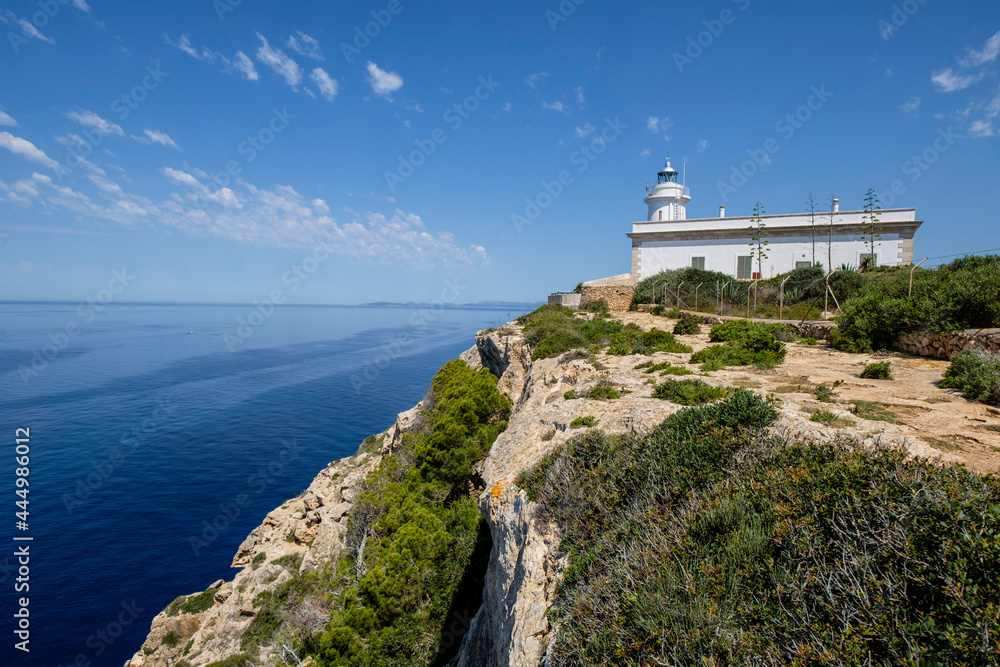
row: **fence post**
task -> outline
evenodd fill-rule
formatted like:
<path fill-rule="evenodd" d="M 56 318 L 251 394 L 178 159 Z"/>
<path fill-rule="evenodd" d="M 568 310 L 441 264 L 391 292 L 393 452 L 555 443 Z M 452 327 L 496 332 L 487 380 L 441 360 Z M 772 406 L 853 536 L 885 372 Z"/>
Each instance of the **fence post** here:
<path fill-rule="evenodd" d="M 698 294 L 700 289 L 704 284 L 705 283 L 700 283 L 696 288 L 695 310 L 697 313 L 698 309 L 698 302 L 699 304 Z"/>
<path fill-rule="evenodd" d="M 784 289 L 785 285 L 791 276 L 787 276 L 782 282 L 780 286 L 779 316 L 779 320 L 783 320 L 783 311 Z"/>
<path fill-rule="evenodd" d="M 930 258 L 925 258 L 922 261 L 911 269 L 909 283 L 909 292 L 908 296 L 912 297 L 913 284 L 914 272 L 918 268 Z"/>
<path fill-rule="evenodd" d="M 675 307 L 679 308 L 681 303 L 681 292 L 682 288 L 685 283 L 682 281 L 678 287 L 678 290 L 676 295 L 677 299 L 677 302 Z"/>
<path fill-rule="evenodd" d="M 839 270 L 839 267 L 829 273 L 826 277 L 825 283 L 826 285 L 825 301 L 824 314 L 825 319 L 825 313 L 829 313 L 829 295 L 832 294 L 832 290 L 829 284 L 830 278 L 834 273 Z M 834 297 L 835 301 L 836 303 L 836 297 Z M 839 310 L 839 304 L 838 307 Z"/>

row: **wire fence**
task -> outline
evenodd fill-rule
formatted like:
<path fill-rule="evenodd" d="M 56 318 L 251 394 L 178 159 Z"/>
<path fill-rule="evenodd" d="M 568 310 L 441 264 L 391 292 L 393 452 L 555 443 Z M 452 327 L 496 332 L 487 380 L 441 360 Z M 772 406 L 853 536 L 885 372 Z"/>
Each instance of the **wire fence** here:
<path fill-rule="evenodd" d="M 695 284 L 688 283 L 655 285 L 648 293 L 638 295 L 639 302 L 714 314 L 750 317 L 764 319 L 785 319 L 796 320 L 821 319 L 824 313 L 839 307 L 840 301 L 834 289 L 828 285 L 828 276 L 812 280 L 776 282 L 770 281 L 735 281 Z"/>

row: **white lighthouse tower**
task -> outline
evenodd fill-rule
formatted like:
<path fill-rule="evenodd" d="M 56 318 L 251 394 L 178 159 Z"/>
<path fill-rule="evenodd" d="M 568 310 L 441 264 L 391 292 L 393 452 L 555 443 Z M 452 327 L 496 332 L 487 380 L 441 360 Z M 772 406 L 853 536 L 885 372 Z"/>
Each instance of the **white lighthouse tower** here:
<path fill-rule="evenodd" d="M 686 205 L 691 199 L 689 189 L 682 184 L 678 182 L 679 173 L 672 167 L 668 156 L 664 169 L 658 173 L 657 183 L 651 190 L 647 185 L 647 193 L 644 201 L 648 206 L 648 221 L 679 221 L 686 220 Z"/>

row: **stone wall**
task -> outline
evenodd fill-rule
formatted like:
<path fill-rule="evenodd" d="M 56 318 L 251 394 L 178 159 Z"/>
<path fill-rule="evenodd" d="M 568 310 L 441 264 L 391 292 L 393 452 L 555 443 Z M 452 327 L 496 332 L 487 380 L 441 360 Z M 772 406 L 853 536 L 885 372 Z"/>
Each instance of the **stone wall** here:
<path fill-rule="evenodd" d="M 634 285 L 603 285 L 589 286 L 585 284 L 582 291 L 581 307 L 592 301 L 603 299 L 607 302 L 609 309 L 613 311 L 625 312 L 630 310 L 635 290 Z"/>
<path fill-rule="evenodd" d="M 810 337 L 823 340 L 828 338 L 831 331 L 837 328 L 836 323 L 831 321 L 813 321 L 805 322 L 785 320 L 773 320 L 753 319 L 752 321 L 768 324 L 779 323 L 794 327 L 802 337 Z M 709 325 L 720 324 L 728 321 L 746 319 L 737 317 L 716 315 L 690 311 L 682 311 L 685 316 L 696 318 Z"/>
<path fill-rule="evenodd" d="M 954 354 L 975 349 L 983 349 L 995 351 L 1000 351 L 1000 329 L 975 329 L 946 333 L 916 332 L 902 336 L 896 343 L 896 347 L 901 350 L 914 355 L 944 359 L 950 359 Z"/>
<path fill-rule="evenodd" d="M 548 296 L 548 304 L 551 305 L 555 304 L 573 308 L 580 308 L 582 295 L 579 293 L 554 293 Z"/>

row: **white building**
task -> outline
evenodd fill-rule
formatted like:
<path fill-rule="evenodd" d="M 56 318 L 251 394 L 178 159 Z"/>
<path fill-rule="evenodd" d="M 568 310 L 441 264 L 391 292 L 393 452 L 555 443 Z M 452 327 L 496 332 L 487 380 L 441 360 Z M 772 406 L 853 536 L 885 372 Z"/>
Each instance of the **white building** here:
<path fill-rule="evenodd" d="M 657 185 L 647 191 L 645 202 L 648 206 L 647 220 L 632 224 L 632 277 L 641 280 L 667 269 L 677 269 L 691 266 L 732 275 L 739 279 L 767 278 L 812 264 L 815 237 L 815 261 L 828 270 L 847 264 L 857 267 L 871 253 L 864 239 L 863 211 L 840 211 L 838 201 L 834 200 L 833 212 L 816 212 L 814 222 L 812 214 L 768 215 L 761 218 L 766 227 L 768 246 L 759 277 L 757 256 L 751 257 L 750 232 L 752 217 L 725 217 L 725 207 L 720 207 L 720 218 L 686 219 L 686 205 L 691 201 L 690 190 L 678 182 L 678 172 L 672 168 L 669 159 L 659 175 Z M 913 238 L 923 221 L 916 221 L 916 209 L 887 209 L 878 212 L 880 240 L 875 245 L 876 264 L 880 266 L 909 265 L 913 260 Z"/>

